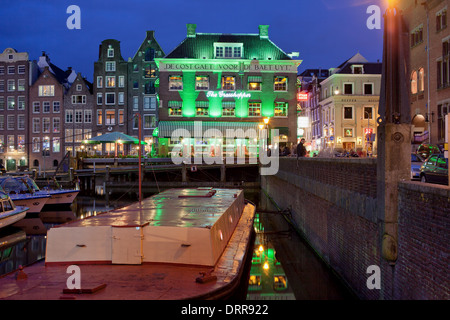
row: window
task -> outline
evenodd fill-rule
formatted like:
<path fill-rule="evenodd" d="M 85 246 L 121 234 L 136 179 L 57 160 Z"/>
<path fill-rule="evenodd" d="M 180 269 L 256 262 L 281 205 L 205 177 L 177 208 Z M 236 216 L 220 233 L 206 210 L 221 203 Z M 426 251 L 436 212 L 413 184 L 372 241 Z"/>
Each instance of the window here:
<path fill-rule="evenodd" d="M 18 82 L 18 86 L 17 90 L 20 91 L 25 91 L 25 79 L 19 79 Z"/>
<path fill-rule="evenodd" d="M 72 95 L 72 104 L 86 104 L 86 95 Z"/>
<path fill-rule="evenodd" d="M 274 117 L 287 117 L 288 115 L 288 103 L 286 102 L 275 102 Z"/>
<path fill-rule="evenodd" d="M 38 118 L 33 118 L 33 122 L 32 120 L 33 125 L 32 129 L 33 133 L 40 133 L 40 119 Z"/>
<path fill-rule="evenodd" d="M 222 47 L 216 47 L 215 54 L 216 54 L 216 58 L 223 58 L 224 56 L 224 48 Z"/>
<path fill-rule="evenodd" d="M 208 116 L 209 114 L 209 102 L 207 101 L 196 101 L 196 115 L 199 116 Z"/>
<path fill-rule="evenodd" d="M 5 90 L 5 84 L 4 80 L 0 80 L 0 92 L 4 92 Z"/>
<path fill-rule="evenodd" d="M 353 83 L 344 83 L 344 94 L 348 95 L 352 95 L 353 93 Z"/>
<path fill-rule="evenodd" d="M 156 126 L 156 117 L 152 115 L 144 115 L 144 129 L 148 129 L 155 128 Z"/>
<path fill-rule="evenodd" d="M 114 88 L 115 86 L 115 76 L 107 76 L 106 79 L 106 88 Z"/>
<path fill-rule="evenodd" d="M 77 109 L 76 111 L 75 109 L 75 123 L 82 123 L 83 119 L 83 110 L 81 110 Z"/>
<path fill-rule="evenodd" d="M 364 95 L 372 95 L 374 94 L 373 89 L 373 83 L 365 83 L 364 86 Z"/>
<path fill-rule="evenodd" d="M 443 9 L 436 14 L 436 31 L 439 31 L 445 29 L 447 26 L 447 10 L 445 9 Z"/>
<path fill-rule="evenodd" d="M 73 110 L 66 110 L 65 113 L 65 123 L 73 123 Z"/>
<path fill-rule="evenodd" d="M 125 120 L 124 119 L 124 109 L 119 109 L 118 116 L 119 117 L 118 122 L 119 125 L 124 125 Z"/>
<path fill-rule="evenodd" d="M 410 46 L 412 47 L 417 46 L 417 45 L 422 43 L 423 41 L 423 25 L 421 25 L 413 29 L 410 35 Z"/>
<path fill-rule="evenodd" d="M 444 141 L 445 137 L 445 133 L 446 129 L 445 122 L 445 115 L 448 115 L 450 111 L 450 103 L 442 103 L 437 106 L 438 120 L 438 140 Z"/>
<path fill-rule="evenodd" d="M 103 77 L 101 76 L 97 76 L 97 88 L 102 88 L 103 86 Z"/>
<path fill-rule="evenodd" d="M 418 90 L 419 92 L 423 92 L 425 88 L 424 87 L 424 68 L 420 68 L 418 74 Z"/>
<path fill-rule="evenodd" d="M 345 138 L 349 137 L 353 137 L 353 128 L 344 128 L 344 136 Z"/>
<path fill-rule="evenodd" d="M 418 78 L 417 71 L 413 71 L 411 77 L 411 92 L 412 94 L 416 94 L 418 91 L 417 80 Z"/>
<path fill-rule="evenodd" d="M 97 105 L 102 105 L 103 103 L 103 97 L 102 93 L 97 93 Z"/>
<path fill-rule="evenodd" d="M 73 134 L 73 129 L 65 129 L 65 138 L 64 138 L 66 143 L 72 142 L 74 141 Z"/>
<path fill-rule="evenodd" d="M 182 116 L 182 102 L 180 101 L 169 101 L 168 104 L 168 112 L 169 116 Z"/>
<path fill-rule="evenodd" d="M 60 125 L 60 118 L 58 117 L 54 117 L 53 120 L 53 133 L 60 133 L 61 128 Z"/>
<path fill-rule="evenodd" d="M 20 130 L 25 130 L 25 115 L 18 115 L 17 118 L 17 129 Z"/>
<path fill-rule="evenodd" d="M 274 91 L 287 91 L 287 77 L 275 77 L 274 84 Z"/>
<path fill-rule="evenodd" d="M 5 73 L 5 67 L 4 66 L 0 66 L 0 75 L 4 75 Z"/>
<path fill-rule="evenodd" d="M 92 123 L 92 110 L 84 110 L 84 122 L 87 123 Z"/>
<path fill-rule="evenodd" d="M 353 107 L 351 106 L 346 106 L 345 105 L 343 114 L 344 120 L 349 120 L 353 119 Z"/>
<path fill-rule="evenodd" d="M 152 61 L 154 58 L 155 54 L 155 50 L 152 48 L 148 48 L 145 50 L 145 54 L 144 57 L 145 61 Z"/>
<path fill-rule="evenodd" d="M 4 130 L 4 124 L 5 126 L 4 119 L 4 115 L 0 115 L 0 130 Z"/>
<path fill-rule="evenodd" d="M 15 136 L 13 135 L 8 135 L 7 138 L 7 147 L 8 151 L 12 151 L 11 152 L 15 150 Z"/>
<path fill-rule="evenodd" d="M 44 102 L 43 103 L 43 113 L 50 113 L 50 102 L 46 101 Z"/>
<path fill-rule="evenodd" d="M 250 102 L 248 105 L 248 116 L 251 117 L 257 117 L 261 116 L 261 103 L 259 102 Z"/>
<path fill-rule="evenodd" d="M 7 83 L 7 90 L 10 91 L 15 91 L 15 80 L 8 80 Z"/>
<path fill-rule="evenodd" d="M 147 78 L 155 78 L 156 76 L 156 70 L 154 66 L 150 65 L 146 65 L 145 68 L 144 73 L 144 77 Z"/>
<path fill-rule="evenodd" d="M 182 76 L 170 76 L 169 79 L 169 90 L 183 90 L 183 87 Z"/>
<path fill-rule="evenodd" d="M 26 69 L 25 65 L 19 65 L 18 68 L 18 74 L 25 74 Z"/>
<path fill-rule="evenodd" d="M 53 104 L 53 113 L 60 113 L 60 102 L 58 101 L 54 101 Z"/>
<path fill-rule="evenodd" d="M 105 93 L 105 96 L 106 102 L 104 103 L 108 105 L 115 104 L 115 93 Z"/>
<path fill-rule="evenodd" d="M 52 143 L 53 150 L 52 148 L 53 153 L 57 153 L 60 152 L 60 139 L 58 138 L 53 138 Z M 57 160 L 54 161 L 56 161 L 56 165 L 53 166 L 57 166 Z"/>
<path fill-rule="evenodd" d="M 74 132 L 74 138 L 75 142 L 79 143 L 82 142 L 83 135 L 82 134 L 82 129 L 75 129 Z"/>
<path fill-rule="evenodd" d="M 17 138 L 18 145 L 17 146 L 17 151 L 20 152 L 25 152 L 25 136 L 23 135 L 18 135 Z"/>
<path fill-rule="evenodd" d="M 108 72 L 112 72 L 116 71 L 116 62 L 114 61 L 109 61 L 105 62 L 105 71 Z"/>
<path fill-rule="evenodd" d="M 110 45 L 109 48 L 107 50 L 107 57 L 109 58 L 113 58 L 114 56 L 114 50 Z"/>
<path fill-rule="evenodd" d="M 34 152 L 35 153 L 40 151 L 40 138 L 38 137 L 33 137 L 32 140 L 32 152 Z"/>
<path fill-rule="evenodd" d="M 45 96 L 54 96 L 55 94 L 54 89 L 54 85 L 40 85 L 39 88 L 39 94 L 38 94 L 40 97 Z"/>
<path fill-rule="evenodd" d="M 15 116 L 13 115 L 8 115 L 7 118 L 7 130 L 11 130 L 11 131 L 15 129 Z"/>
<path fill-rule="evenodd" d="M 42 133 L 50 133 L 50 118 L 43 118 L 42 121 Z"/>
<path fill-rule="evenodd" d="M 262 77 L 258 76 L 249 76 L 248 79 L 248 90 L 251 91 L 261 91 Z"/>
<path fill-rule="evenodd" d="M 33 102 L 33 113 L 40 113 L 40 102 Z"/>
<path fill-rule="evenodd" d="M 235 85 L 236 85 L 235 81 L 235 77 L 233 76 L 223 76 L 222 79 L 222 90 L 233 91 L 235 90 Z"/>
<path fill-rule="evenodd" d="M 15 108 L 15 97 L 7 97 L 7 110 L 14 110 Z"/>
<path fill-rule="evenodd" d="M 119 105 L 123 105 L 124 103 L 124 92 L 119 92 L 118 95 L 118 103 Z"/>
<path fill-rule="evenodd" d="M 138 81 L 134 81 L 133 84 L 133 89 L 139 89 L 139 82 Z"/>
<path fill-rule="evenodd" d="M 364 115 L 363 113 L 363 119 L 367 120 L 369 119 L 373 119 L 373 107 L 364 107 L 363 111 Z"/>
<path fill-rule="evenodd" d="M 241 58 L 243 53 L 243 44 L 241 43 L 214 43 L 214 46 L 215 58 Z"/>
<path fill-rule="evenodd" d="M 84 129 L 84 138 L 82 139 L 88 140 L 92 138 L 92 130 L 90 129 Z"/>
<path fill-rule="evenodd" d="M 207 76 L 196 76 L 195 90 L 209 90 L 209 77 Z"/>
<path fill-rule="evenodd" d="M 363 74 L 364 72 L 363 65 L 352 65 L 352 70 L 353 74 Z"/>
<path fill-rule="evenodd" d="M 8 74 L 15 74 L 15 66 L 8 66 L 7 71 L 8 69 Z"/>
<path fill-rule="evenodd" d="M 133 96 L 133 110 L 138 110 L 139 102 L 139 97 L 137 96 Z"/>
<path fill-rule="evenodd" d="M 103 114 L 102 110 L 97 110 L 97 125 L 102 125 L 103 123 Z"/>
<path fill-rule="evenodd" d="M 17 110 L 25 110 L 25 96 L 19 96 L 18 99 L 18 105 Z"/>
<path fill-rule="evenodd" d="M 118 83 L 119 81 L 118 86 L 121 88 L 125 87 L 124 86 L 125 81 L 125 77 L 123 76 L 119 76 L 118 79 Z"/>
<path fill-rule="evenodd" d="M 76 87 L 76 91 L 82 91 L 82 85 L 81 84 L 77 84 Z"/>
<path fill-rule="evenodd" d="M 235 116 L 235 102 L 233 101 L 224 101 L 226 102 L 222 102 L 222 116 L 228 117 L 233 116 Z"/>
<path fill-rule="evenodd" d="M 115 110 L 106 110 L 105 115 L 105 125 L 115 125 Z"/>

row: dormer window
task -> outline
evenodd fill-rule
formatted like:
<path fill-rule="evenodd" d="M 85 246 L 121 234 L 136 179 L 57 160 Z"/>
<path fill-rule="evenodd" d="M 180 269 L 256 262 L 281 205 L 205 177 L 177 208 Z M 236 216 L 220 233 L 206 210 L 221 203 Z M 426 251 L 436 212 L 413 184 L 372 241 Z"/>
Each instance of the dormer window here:
<path fill-rule="evenodd" d="M 364 72 L 363 65 L 352 65 L 352 73 L 355 74 L 363 74 Z"/>
<path fill-rule="evenodd" d="M 108 46 L 110 47 L 107 49 L 107 57 L 109 58 L 113 58 L 114 56 L 114 48 L 113 50 L 112 46 Z"/>
<path fill-rule="evenodd" d="M 238 58 L 242 58 L 243 54 L 243 44 L 241 43 L 214 43 L 214 46 L 215 58 L 224 58 L 229 59 Z"/>

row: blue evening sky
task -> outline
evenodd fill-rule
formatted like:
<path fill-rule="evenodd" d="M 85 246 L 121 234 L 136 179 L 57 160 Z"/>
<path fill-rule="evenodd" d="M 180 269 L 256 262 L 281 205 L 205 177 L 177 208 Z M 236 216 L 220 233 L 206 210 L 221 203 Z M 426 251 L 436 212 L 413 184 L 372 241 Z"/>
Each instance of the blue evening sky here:
<path fill-rule="evenodd" d="M 166 54 L 173 50 L 186 36 L 186 23 L 196 23 L 198 33 L 258 33 L 258 25 L 263 24 L 269 25 L 269 36 L 272 41 L 287 53 L 295 51 L 300 53 L 299 59 L 304 61 L 299 68 L 300 72 L 307 68 L 328 68 L 335 67 L 355 54 L 359 52 L 369 60 L 375 62 L 382 59 L 382 29 L 369 30 L 365 24 L 370 15 L 366 12 L 369 5 L 378 5 L 381 9 L 381 16 L 385 11 L 385 0 L 286 0 L 282 1 L 266 0 L 221 0 L 62 0 L 1 0 L 0 19 L 0 52 L 9 46 L 21 52 L 25 51 L 30 54 L 30 59 L 38 59 L 43 50 L 47 52 L 52 63 L 64 70 L 71 66 L 92 82 L 93 76 L 93 64 L 98 58 L 99 44 L 105 39 L 116 39 L 121 41 L 122 57 L 126 60 L 134 55 L 144 39 L 147 30 L 155 30 L 155 37 Z M 66 22 L 70 15 L 66 11 L 69 5 L 78 5 L 81 10 L 81 30 L 69 30 L 66 26 Z"/>

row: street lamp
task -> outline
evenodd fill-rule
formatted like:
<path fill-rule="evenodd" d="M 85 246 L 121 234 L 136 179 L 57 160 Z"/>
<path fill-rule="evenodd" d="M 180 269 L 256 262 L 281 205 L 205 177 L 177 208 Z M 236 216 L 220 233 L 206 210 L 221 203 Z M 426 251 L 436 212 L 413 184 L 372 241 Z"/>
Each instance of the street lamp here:
<path fill-rule="evenodd" d="M 364 111 L 364 114 L 367 118 L 368 122 L 367 131 L 367 135 L 371 134 L 370 133 L 370 120 L 369 116 L 370 114 L 368 111 Z M 368 158 L 370 156 L 369 153 L 369 139 L 366 139 L 366 150 Z"/>

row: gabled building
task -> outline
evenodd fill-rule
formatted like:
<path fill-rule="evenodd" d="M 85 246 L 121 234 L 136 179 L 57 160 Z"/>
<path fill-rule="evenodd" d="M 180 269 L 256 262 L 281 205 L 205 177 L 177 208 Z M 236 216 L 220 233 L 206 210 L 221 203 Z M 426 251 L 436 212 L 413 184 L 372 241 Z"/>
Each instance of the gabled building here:
<path fill-rule="evenodd" d="M 154 31 L 147 31 L 146 37 L 137 51 L 133 58 L 129 58 L 128 81 L 128 119 L 130 119 L 128 127 L 128 134 L 135 137 L 139 136 L 139 127 L 137 114 L 141 114 L 141 126 L 142 134 L 141 139 L 147 143 L 146 148 L 147 153 L 151 151 L 153 143 L 156 142 L 153 136 L 153 132 L 157 126 L 158 116 L 158 87 L 159 71 L 155 59 L 164 57 L 164 53 L 154 36 Z M 137 147 L 132 145 L 131 153 L 135 153 Z"/>
<path fill-rule="evenodd" d="M 95 153 L 95 150 L 99 147 L 92 145 L 83 146 L 83 141 L 91 138 L 95 128 L 94 123 L 94 117 L 96 110 L 94 107 L 93 88 L 92 84 L 78 73 L 67 91 L 64 96 L 63 112 L 64 116 L 64 125 L 62 129 L 64 133 L 63 148 L 65 153 L 70 152 L 73 157 L 77 151 L 87 151 L 83 148 L 89 148 L 92 153 Z"/>
<path fill-rule="evenodd" d="M 127 133 L 129 124 L 129 120 L 127 114 L 128 106 L 127 91 L 128 83 L 127 79 L 128 73 L 128 62 L 122 58 L 120 44 L 119 40 L 110 39 L 102 41 L 99 47 L 99 59 L 94 64 L 94 86 L 93 90 L 96 111 L 93 116 L 95 120 L 95 132 L 94 136 L 103 134 L 114 131 Z M 102 152 L 114 154 L 115 143 L 111 143 L 102 145 Z M 125 146 L 117 143 L 118 149 L 118 154 L 123 154 Z"/>
<path fill-rule="evenodd" d="M 321 82 L 321 96 L 320 100 L 322 125 L 322 147 L 342 151 L 364 152 L 368 154 L 376 154 L 376 140 L 379 99 L 381 84 L 382 62 L 368 62 L 359 52 L 336 68 L 329 69 L 329 77 Z"/>
<path fill-rule="evenodd" d="M 18 52 L 12 48 L 6 48 L 0 55 L 0 164 L 4 166 L 7 171 L 14 171 L 22 166 L 28 166 L 29 143 L 30 145 L 29 134 L 28 109 L 29 89 L 38 76 L 38 69 L 35 61 L 30 61 L 28 53 L 24 52 Z"/>
<path fill-rule="evenodd" d="M 225 138 L 227 130 L 259 131 L 259 125 L 264 125 L 264 119 L 269 119 L 268 129 L 279 129 L 279 145 L 293 145 L 297 139 L 297 69 L 301 62 L 293 59 L 269 39 L 268 25 L 259 25 L 259 34 L 234 34 L 196 33 L 196 24 L 187 24 L 187 37 L 173 50 L 163 58 L 156 59 L 160 74 L 159 97 L 160 101 L 158 131 L 160 155 L 166 153 L 174 146 L 180 143 L 196 154 L 209 154 L 219 147 L 224 147 L 226 143 L 225 139 L 202 138 L 210 128 L 217 131 Z M 256 142 L 252 137 L 237 137 L 233 143 L 234 154 L 247 153 Z M 175 129 L 183 129 L 190 134 L 190 138 L 179 140 L 170 137 Z M 194 128 L 194 124 L 201 124 L 200 130 Z"/>
<path fill-rule="evenodd" d="M 48 55 L 44 52 L 37 63 L 40 71 L 39 77 L 29 90 L 29 133 L 31 144 L 31 148 L 29 156 L 29 165 L 30 169 L 36 169 L 42 171 L 55 170 L 64 156 L 64 151 L 62 148 L 65 139 L 63 128 L 64 115 L 63 110 L 64 96 L 70 85 L 68 78 L 72 71 L 66 72 L 51 63 Z"/>

